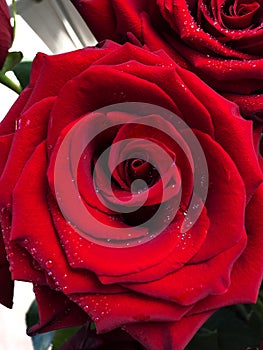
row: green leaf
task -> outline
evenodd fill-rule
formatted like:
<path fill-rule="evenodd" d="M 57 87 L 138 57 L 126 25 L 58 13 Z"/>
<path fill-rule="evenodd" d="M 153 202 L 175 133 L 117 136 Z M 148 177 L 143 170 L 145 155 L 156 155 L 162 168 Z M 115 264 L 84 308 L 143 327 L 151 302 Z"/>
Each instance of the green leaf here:
<path fill-rule="evenodd" d="M 23 57 L 22 53 L 20 52 L 9 52 L 7 56 L 4 64 L 1 70 L 0 71 L 0 83 L 1 83 L 14 91 L 19 94 L 21 93 L 22 89 L 20 85 L 19 85 L 11 79 L 6 75 L 6 72 L 10 71 L 20 62 Z"/>
<path fill-rule="evenodd" d="M 32 63 L 31 61 L 23 61 L 16 65 L 13 69 L 14 73 L 16 77 L 20 83 L 23 89 L 29 84 L 30 79 L 30 75 L 31 71 Z"/>
<path fill-rule="evenodd" d="M 19 94 L 22 92 L 22 88 L 21 86 L 17 84 L 7 76 L 4 74 L 0 74 L 0 83 L 4 85 L 9 88 L 15 92 Z"/>
<path fill-rule="evenodd" d="M 253 320 L 254 324 L 257 321 L 259 329 L 260 335 L 261 333 L 261 337 L 263 340 L 263 300 L 262 291 L 261 291 L 256 304 L 251 306 L 254 312 L 254 317 L 255 318 L 251 319 L 251 323 Z M 256 318 L 256 321 L 255 320 Z"/>
<path fill-rule="evenodd" d="M 186 349 L 189 350 L 201 350 L 199 349 L 206 350 L 220 350 L 219 346 L 218 345 L 218 335 L 217 330 L 213 330 L 213 331 L 210 330 L 205 328 L 201 328 L 201 330 L 200 330 L 189 344 Z"/>
<path fill-rule="evenodd" d="M 0 75 L 4 75 L 7 72 L 13 70 L 14 67 L 22 60 L 23 56 L 22 52 L 18 51 L 17 52 L 13 51 L 15 52 L 9 52 L 7 56 L 3 66 L 0 72 Z"/>
<path fill-rule="evenodd" d="M 39 322 L 38 308 L 36 300 L 34 300 L 31 304 L 26 314 L 26 324 L 28 328 L 32 327 L 34 325 Z"/>
<path fill-rule="evenodd" d="M 74 335 L 81 327 L 73 327 L 69 328 L 66 328 L 55 331 L 55 334 L 53 340 L 53 345 L 52 350 L 57 350 Z"/>
<path fill-rule="evenodd" d="M 197 333 L 186 349 L 189 350 L 235 350 L 244 350 L 250 347 L 257 347 L 260 343 L 263 334 L 260 331 L 260 324 L 259 319 L 253 310 L 251 305 L 237 305 L 235 306 L 223 308 L 216 312 L 203 326 Z"/>
<path fill-rule="evenodd" d="M 90 330 L 96 330 L 96 324 L 93 322 L 91 322 L 90 325 Z"/>
<path fill-rule="evenodd" d="M 260 334 L 254 329 L 250 327 L 248 323 L 244 322 L 242 319 L 238 318 L 233 309 L 224 309 L 224 312 L 221 313 L 221 317 L 225 320 L 220 324 L 219 329 L 219 343 L 221 348 L 225 350 L 244 350 L 248 347 L 254 347 L 259 345 L 260 341 Z"/>

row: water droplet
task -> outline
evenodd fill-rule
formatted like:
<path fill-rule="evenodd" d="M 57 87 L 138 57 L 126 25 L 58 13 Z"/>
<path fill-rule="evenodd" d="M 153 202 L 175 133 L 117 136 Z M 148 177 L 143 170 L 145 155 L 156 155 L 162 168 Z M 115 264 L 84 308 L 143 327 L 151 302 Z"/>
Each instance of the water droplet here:
<path fill-rule="evenodd" d="M 19 119 L 15 121 L 15 130 L 17 130 L 21 129 L 22 124 L 22 120 L 20 119 Z"/>
<path fill-rule="evenodd" d="M 53 265 L 53 261 L 51 260 L 47 260 L 45 264 L 46 269 L 47 268 L 51 268 Z"/>

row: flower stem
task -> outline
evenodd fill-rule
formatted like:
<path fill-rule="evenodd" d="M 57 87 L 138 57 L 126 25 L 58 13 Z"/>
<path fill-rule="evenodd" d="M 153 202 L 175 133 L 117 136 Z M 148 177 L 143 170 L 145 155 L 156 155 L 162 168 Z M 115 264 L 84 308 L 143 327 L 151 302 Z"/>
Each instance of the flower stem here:
<path fill-rule="evenodd" d="M 18 94 L 20 94 L 22 92 L 22 88 L 21 86 L 17 84 L 4 74 L 0 74 L 0 83 L 1 83 L 9 88 Z"/>

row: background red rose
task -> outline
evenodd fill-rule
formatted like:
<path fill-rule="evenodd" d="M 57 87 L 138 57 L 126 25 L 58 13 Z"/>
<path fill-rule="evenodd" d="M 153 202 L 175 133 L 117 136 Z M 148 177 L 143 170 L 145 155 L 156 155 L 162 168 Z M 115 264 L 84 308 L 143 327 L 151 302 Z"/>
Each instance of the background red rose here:
<path fill-rule="evenodd" d="M 25 89 L 0 126 L 1 164 L 0 193 L 1 225 L 13 279 L 33 282 L 40 313 L 40 324 L 30 329 L 31 333 L 84 323 L 91 318 L 96 324 L 98 332 L 103 333 L 121 327 L 147 349 L 183 349 L 200 326 L 215 310 L 228 304 L 255 302 L 262 277 L 263 258 L 262 249 L 263 176 L 258 161 L 259 151 L 254 146 L 252 122 L 241 118 L 236 105 L 217 94 L 192 73 L 178 66 L 162 51 L 153 53 L 129 44 L 121 46 L 107 41 L 102 48 L 90 48 L 55 56 L 38 55 L 34 62 L 30 85 Z M 121 102 L 144 102 L 163 107 L 178 115 L 189 127 L 199 140 L 206 157 L 209 173 L 208 197 L 198 220 L 185 236 L 180 232 L 181 219 L 184 215 L 192 185 L 189 169 L 178 148 L 166 138 L 166 151 L 176 155 L 175 163 L 182 181 L 185 202 L 163 234 L 147 243 L 130 248 L 120 249 L 102 246 L 82 237 L 65 219 L 59 209 L 52 174 L 59 148 L 72 126 L 99 108 Z M 91 169 L 101 151 L 113 143 L 126 130 L 125 125 L 118 130 L 110 129 L 88 147 L 79 164 L 78 180 L 82 198 L 90 211 L 103 222 L 107 221 L 125 228 L 132 225 L 123 217 L 106 212 L 107 206 L 91 200 L 95 191 L 90 183 Z M 117 110 L 106 116 L 106 121 L 128 117 Z M 134 108 L 132 118 L 156 118 Z M 151 138 L 162 144 L 163 138 L 159 131 L 150 134 Z M 161 116 L 163 124 L 174 122 L 167 115 Z M 141 135 L 140 128 L 129 130 Z M 146 136 L 141 137 L 142 141 L 150 135 L 145 127 Z M 120 187 L 117 195 L 123 195 L 124 190 Z M 148 211 L 146 204 L 141 210 Z M 177 198 L 173 195 L 171 205 Z"/>
<path fill-rule="evenodd" d="M 1 69 L 6 57 L 8 50 L 10 47 L 12 42 L 13 36 L 13 28 L 11 27 L 9 9 L 5 0 L 0 0 L 0 69 Z"/>
<path fill-rule="evenodd" d="M 144 45 L 153 51 L 162 48 L 181 66 L 193 71 L 211 86 L 241 107 L 241 113 L 247 118 L 262 120 L 263 114 L 263 72 L 262 46 L 263 38 L 262 26 L 263 20 L 263 9 L 261 1 L 250 1 L 234 0 L 221 2 L 217 1 L 196 1 L 180 0 L 175 2 L 171 0 L 143 0 L 139 1 L 135 0 L 124 1 L 118 0 L 72 0 L 98 40 L 111 39 L 120 42 L 129 41 L 139 45 Z"/>
<path fill-rule="evenodd" d="M 9 10 L 6 1 L 0 0 L 0 69 L 1 69 L 6 57 L 8 50 L 11 45 L 13 34 L 13 30 L 10 23 L 10 19 Z M 0 237 L 0 285 L 3 286 L 0 291 L 0 302 L 4 305 L 10 307 L 12 306 L 13 288 L 13 283 L 11 280 L 11 276 L 9 271 L 9 267 L 8 263 L 6 259 L 6 254 L 3 242 L 2 237 Z M 1 156 L 1 163 L 6 161 Z M 2 163 L 0 167 L 4 165 Z"/>

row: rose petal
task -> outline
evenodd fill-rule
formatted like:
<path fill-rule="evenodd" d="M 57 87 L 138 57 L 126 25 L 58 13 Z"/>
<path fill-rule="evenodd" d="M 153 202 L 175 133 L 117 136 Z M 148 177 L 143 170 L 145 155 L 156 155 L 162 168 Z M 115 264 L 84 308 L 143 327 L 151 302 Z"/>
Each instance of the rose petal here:
<path fill-rule="evenodd" d="M 46 197 L 47 181 L 45 177 L 46 163 L 46 146 L 44 141 L 37 148 L 25 167 L 17 184 L 13 193 L 13 213 L 11 237 L 11 245 L 10 249 L 14 263 L 21 258 L 21 254 L 15 250 L 16 245 L 12 247 L 12 242 L 19 244 L 25 247 L 28 252 L 37 262 L 41 271 L 45 271 L 47 282 L 49 282 L 48 277 L 52 278 L 58 290 L 62 290 L 67 293 L 83 291 L 98 292 L 103 290 L 118 291 L 123 288 L 117 287 L 104 287 L 99 284 L 95 276 L 88 271 L 81 271 L 72 269 L 68 264 L 63 250 L 54 228 Z M 14 271 L 15 277 L 26 279 L 22 271 L 26 271 L 27 266 L 20 263 L 20 267 L 16 265 Z M 76 253 L 81 248 L 73 243 L 72 248 Z M 27 276 L 34 281 L 40 283 L 34 276 Z M 28 258 L 28 253 L 24 258 Z M 49 250 L 52 245 L 52 251 Z M 31 271 L 32 269 L 32 260 L 31 262 Z"/>
<path fill-rule="evenodd" d="M 47 331 L 63 328 L 77 326 L 81 325 L 87 322 L 89 319 L 85 312 L 70 300 L 64 295 L 62 293 L 56 292 L 47 287 L 39 286 L 35 284 L 34 287 L 34 291 L 38 307 L 40 322 L 27 330 L 28 335 L 32 336 L 38 333 L 49 332 Z"/>
<path fill-rule="evenodd" d="M 234 263 L 245 249 L 246 245 L 246 236 L 244 233 L 242 239 L 233 247 L 215 257 L 207 262 L 185 266 L 177 271 L 159 280 L 145 284 L 144 283 L 136 284 L 123 284 L 123 286 L 134 291 L 154 297 L 176 302 L 181 305 L 192 305 L 198 301 L 207 297 L 207 296 L 225 294 L 231 283 L 230 274 Z M 169 286 L 169 291 L 167 294 L 166 286 Z"/>
<path fill-rule="evenodd" d="M 191 306 L 187 307 L 155 299 L 134 293 L 120 293 L 117 297 L 111 294 L 105 295 L 71 295 L 70 298 L 82 308 L 87 311 L 89 315 L 96 324 L 96 328 L 99 333 L 103 332 L 107 332 L 115 328 L 117 328 L 125 324 L 130 323 L 157 321 L 161 322 L 178 320 L 190 310 Z"/>
<path fill-rule="evenodd" d="M 162 349 L 173 350 L 171 349 L 183 350 L 197 331 L 202 325 L 213 313 L 213 311 L 208 312 L 204 312 L 197 315 L 189 316 L 185 316 L 180 320 L 175 322 L 157 323 L 150 323 L 144 324 L 142 323 L 125 325 L 123 328 L 126 331 L 133 337 L 146 347 L 147 350 L 157 350 Z"/>
<path fill-rule="evenodd" d="M 194 94 L 206 107 L 211 114 L 215 130 L 215 138 L 220 145 L 228 152 L 235 163 L 245 183 L 247 191 L 247 198 L 249 200 L 262 180 L 262 174 L 257 161 L 257 156 L 253 146 L 253 131 L 251 122 L 244 120 L 241 118 L 236 105 L 222 98 L 215 92 L 200 81 L 200 79 L 190 72 L 182 69 L 179 73 L 187 84 L 191 84 L 191 90 Z M 232 140 L 240 140 L 244 141 L 237 146 Z M 248 169 L 247 159 L 250 159 L 250 165 Z M 207 98 L 207 93 L 209 94 L 209 98 Z M 241 153 L 243 157 L 239 157 Z"/>
<path fill-rule="evenodd" d="M 45 99 L 36 104 L 30 109 L 25 112 L 17 122 L 17 130 L 14 136 L 12 144 L 6 164 L 0 180 L 1 192 L 0 198 L 2 203 L 6 204 L 11 203 L 11 193 L 20 175 L 25 163 L 32 153 L 37 145 L 45 138 L 50 110 L 54 101 L 54 97 Z"/>
<path fill-rule="evenodd" d="M 205 204 L 208 212 L 208 216 L 210 220 L 210 225 L 206 240 L 191 262 L 195 263 L 206 260 L 227 249 L 239 242 L 243 234 L 245 203 L 246 198 L 243 180 L 240 176 L 235 164 L 221 146 L 214 141 L 208 136 L 196 130 L 196 134 L 205 153 L 208 167 L 209 179 L 209 186 L 207 199 Z M 224 234 L 224 239 L 222 239 L 222 231 Z M 226 206 L 226 203 L 230 204 Z M 226 222 L 228 223 L 226 227 Z"/>
<path fill-rule="evenodd" d="M 262 247 L 263 247 L 262 238 L 263 240 L 262 233 L 263 225 L 259 218 L 261 218 L 263 201 L 263 185 L 262 183 L 248 205 L 246 213 L 246 225 L 248 233 L 248 241 L 246 249 L 234 265 L 231 277 L 231 284 L 228 292 L 220 296 L 211 296 L 200 302 L 194 307 L 192 312 L 196 313 L 222 307 L 233 304 L 246 303 L 255 303 L 257 299 L 259 288 L 262 281 L 263 261 Z"/>

